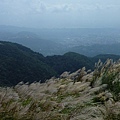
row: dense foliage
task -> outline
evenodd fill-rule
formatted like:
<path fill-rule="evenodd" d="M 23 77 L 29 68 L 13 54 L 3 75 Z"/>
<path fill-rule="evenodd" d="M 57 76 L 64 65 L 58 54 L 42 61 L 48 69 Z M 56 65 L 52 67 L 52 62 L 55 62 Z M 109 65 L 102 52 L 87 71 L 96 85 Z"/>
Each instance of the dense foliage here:
<path fill-rule="evenodd" d="M 14 85 L 21 81 L 27 82 L 27 81 L 31 82 L 36 81 L 40 81 L 41 79 L 43 83 L 44 81 L 44 80 L 51 77 L 56 74 L 54 70 L 49 67 L 48 65 L 43 62 L 42 62 L 44 58 L 41 54 L 36 53 L 29 49 L 18 44 L 11 43 L 7 42 L 0 42 L 0 85 Z"/>
<path fill-rule="evenodd" d="M 83 68 L 81 67 L 86 66 L 87 69 L 93 69 L 94 67 L 94 63 L 87 57 L 86 56 L 71 52 L 69 52 L 63 55 L 64 56 L 58 55 L 57 55 L 46 57 L 47 58 L 46 60 L 47 64 L 48 64 L 55 70 L 60 74 L 65 71 L 68 71 L 72 72 L 77 70 L 78 69 Z"/>

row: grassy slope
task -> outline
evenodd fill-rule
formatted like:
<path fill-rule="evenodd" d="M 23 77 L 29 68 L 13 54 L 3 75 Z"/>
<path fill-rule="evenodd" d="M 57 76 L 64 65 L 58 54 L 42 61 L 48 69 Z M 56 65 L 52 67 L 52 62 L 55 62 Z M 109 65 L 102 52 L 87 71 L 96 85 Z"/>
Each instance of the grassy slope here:
<path fill-rule="evenodd" d="M 86 72 L 85 71 L 81 71 L 83 75 L 80 80 L 74 83 L 73 84 L 73 79 L 70 78 L 71 75 L 65 78 L 55 78 L 51 79 L 47 82 L 42 84 L 38 83 L 33 83 L 29 85 L 25 84 L 17 85 L 13 88 L 0 88 L 0 99 L 1 97 L 0 106 L 1 104 L 0 111 L 0 116 L 1 120 L 8 120 L 6 119 L 13 120 L 37 120 L 35 119 L 42 120 L 96 120 L 120 120 L 120 96 L 118 96 L 120 93 L 120 62 L 116 63 L 112 63 L 112 61 L 108 60 L 105 65 L 99 64 L 98 63 L 96 68 L 93 72 L 86 74 Z"/>

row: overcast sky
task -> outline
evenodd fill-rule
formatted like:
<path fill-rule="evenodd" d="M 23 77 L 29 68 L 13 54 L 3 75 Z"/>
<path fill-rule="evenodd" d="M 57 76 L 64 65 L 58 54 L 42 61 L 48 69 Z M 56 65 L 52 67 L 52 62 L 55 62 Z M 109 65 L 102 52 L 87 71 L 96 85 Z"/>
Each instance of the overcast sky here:
<path fill-rule="evenodd" d="M 86 28 L 107 27 L 116 27 L 120 28 L 120 0 L 0 0 L 0 24 L 3 25 L 11 25 L 23 27 L 27 27 L 44 28 L 69 28 L 73 27 L 82 28 Z"/>

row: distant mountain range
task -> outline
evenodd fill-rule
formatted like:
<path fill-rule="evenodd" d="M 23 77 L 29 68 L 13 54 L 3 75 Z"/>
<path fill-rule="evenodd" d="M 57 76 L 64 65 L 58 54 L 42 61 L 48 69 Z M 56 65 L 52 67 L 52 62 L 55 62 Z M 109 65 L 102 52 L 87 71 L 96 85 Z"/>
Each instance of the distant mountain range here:
<path fill-rule="evenodd" d="M 0 25 L 0 40 L 3 41 L 8 41 L 18 43 L 30 48 L 34 51 L 41 53 L 46 56 L 50 55 L 62 55 L 66 53 L 67 52 L 74 52 L 88 56 L 93 57 L 99 54 L 115 54 L 120 55 L 120 29 L 110 28 L 62 28 L 44 29 L 26 28 L 11 26 L 6 26 Z"/>
<path fill-rule="evenodd" d="M 28 48 L 16 43 L 7 42 L 3 41 L 0 41 L 0 85 L 5 85 L 10 86 L 15 85 L 19 82 L 21 81 L 28 82 L 40 81 L 43 82 L 53 76 L 58 76 L 65 71 L 68 71 L 73 72 L 80 68 L 84 67 L 85 65 L 86 69 L 94 69 L 94 65 L 100 58 L 103 62 L 104 61 L 109 58 L 113 59 L 114 60 L 118 60 L 120 57 L 119 55 L 110 55 L 112 54 L 104 55 L 100 55 L 93 57 L 87 57 L 83 55 L 77 54 L 79 53 L 69 52 L 63 55 L 57 55 L 44 57 L 42 54 L 35 52 Z"/>
<path fill-rule="evenodd" d="M 88 46 L 78 46 L 71 48 L 70 47 L 70 51 L 77 52 L 77 53 L 81 53 L 87 56 L 95 56 L 99 54 L 113 54 L 120 55 L 120 43 L 116 43 L 112 44 L 96 44 Z"/>
<path fill-rule="evenodd" d="M 57 54 L 61 54 L 60 53 L 59 49 L 60 51 L 62 48 L 60 44 L 54 41 L 49 40 L 42 38 L 41 38 L 36 34 L 32 32 L 24 31 L 16 33 L 6 32 L 0 32 L 0 40 L 3 41 L 8 41 L 18 43 L 28 47 L 37 52 L 39 52 L 45 55 L 49 55 L 54 54 L 54 52 L 55 50 Z"/>

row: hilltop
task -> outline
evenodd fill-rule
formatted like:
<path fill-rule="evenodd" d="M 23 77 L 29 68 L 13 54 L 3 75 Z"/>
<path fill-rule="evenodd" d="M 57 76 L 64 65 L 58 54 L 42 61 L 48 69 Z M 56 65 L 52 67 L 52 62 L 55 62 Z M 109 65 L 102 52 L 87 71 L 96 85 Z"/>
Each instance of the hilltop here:
<path fill-rule="evenodd" d="M 104 63 L 103 64 L 100 60 L 95 64 L 95 68 L 94 71 L 86 70 L 85 67 L 82 68 L 73 73 L 65 72 L 59 77 L 61 78 L 52 78 L 47 81 L 44 83 L 35 82 L 30 84 L 21 82 L 14 87 L 6 87 L 8 88 L 1 87 L 0 90 L 0 99 L 1 97 L 0 104 L 0 116 L 1 120 L 9 119 L 16 120 L 41 120 L 39 119 L 46 120 L 120 120 L 120 65 L 120 61 L 114 62 L 110 59 L 109 59 Z"/>

